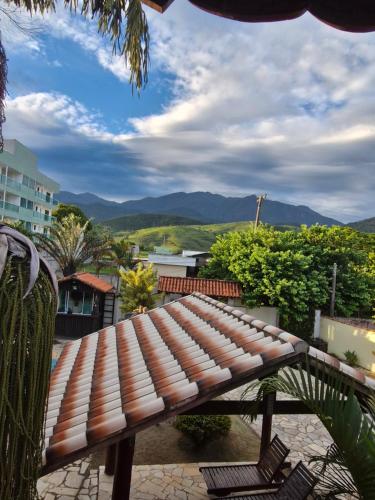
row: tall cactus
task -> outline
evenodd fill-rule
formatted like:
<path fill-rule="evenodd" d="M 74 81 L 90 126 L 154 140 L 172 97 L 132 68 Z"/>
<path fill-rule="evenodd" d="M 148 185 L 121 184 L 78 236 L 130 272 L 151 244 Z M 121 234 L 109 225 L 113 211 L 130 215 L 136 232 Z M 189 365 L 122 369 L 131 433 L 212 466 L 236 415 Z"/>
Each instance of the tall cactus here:
<path fill-rule="evenodd" d="M 42 460 L 46 398 L 48 389 L 57 300 L 57 286 L 55 277 L 46 264 L 39 256 L 33 243 L 22 234 L 0 223 L 0 496 L 1 500 L 31 500 L 37 497 L 36 483 Z"/>

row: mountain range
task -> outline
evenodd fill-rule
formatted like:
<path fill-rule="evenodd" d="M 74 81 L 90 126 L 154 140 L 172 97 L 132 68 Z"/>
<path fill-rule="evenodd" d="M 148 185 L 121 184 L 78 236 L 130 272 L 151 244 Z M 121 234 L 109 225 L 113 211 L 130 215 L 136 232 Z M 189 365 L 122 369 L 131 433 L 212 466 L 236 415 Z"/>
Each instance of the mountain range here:
<path fill-rule="evenodd" d="M 254 220 L 256 212 L 256 194 L 244 197 L 227 197 L 207 192 L 195 192 L 191 193 L 179 192 L 157 197 L 147 197 L 142 199 L 119 202 L 107 200 L 91 193 L 74 194 L 68 191 L 61 191 L 56 197 L 60 202 L 77 205 L 83 210 L 87 217 L 91 217 L 100 222 L 130 214 L 158 214 L 182 216 L 205 223 L 218 223 Z M 332 218 L 326 217 L 304 205 L 295 205 L 266 199 L 262 207 L 261 220 L 271 224 L 276 224 L 298 225 L 303 224 L 310 225 L 316 223 L 330 225 L 342 225 L 342 223 Z"/>

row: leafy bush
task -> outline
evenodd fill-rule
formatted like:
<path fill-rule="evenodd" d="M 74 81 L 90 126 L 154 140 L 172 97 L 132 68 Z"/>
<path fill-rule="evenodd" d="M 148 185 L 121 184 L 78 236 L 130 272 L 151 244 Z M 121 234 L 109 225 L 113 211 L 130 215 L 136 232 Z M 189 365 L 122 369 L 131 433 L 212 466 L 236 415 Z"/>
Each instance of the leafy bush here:
<path fill-rule="evenodd" d="M 176 428 L 188 436 L 197 444 L 199 444 L 210 441 L 218 437 L 226 435 L 229 433 L 231 426 L 231 419 L 227 416 L 204 416 L 200 415 L 196 416 L 183 415 L 176 418 Z"/>
<path fill-rule="evenodd" d="M 243 302 L 250 307 L 273 306 L 279 309 L 281 327 L 307 339 L 311 334 L 315 309 L 321 309 L 323 314 L 329 314 L 333 264 L 338 264 L 335 309 L 337 315 L 348 317 L 355 316 L 366 317 L 370 315 L 375 302 L 375 257 L 372 253 L 375 245 L 375 235 L 359 233 L 348 227 L 330 227 L 316 225 L 311 227 L 302 226 L 298 231 L 278 231 L 271 227 L 260 226 L 255 233 L 251 226 L 248 230 L 228 233 L 218 237 L 210 251 L 212 256 L 207 266 L 201 269 L 200 276 L 207 278 L 231 279 L 241 283 L 243 290 Z"/>
<path fill-rule="evenodd" d="M 352 351 L 348 350 L 344 352 L 345 359 L 348 365 L 350 366 L 354 366 L 358 365 L 359 359 L 357 354 L 356 351 Z"/>

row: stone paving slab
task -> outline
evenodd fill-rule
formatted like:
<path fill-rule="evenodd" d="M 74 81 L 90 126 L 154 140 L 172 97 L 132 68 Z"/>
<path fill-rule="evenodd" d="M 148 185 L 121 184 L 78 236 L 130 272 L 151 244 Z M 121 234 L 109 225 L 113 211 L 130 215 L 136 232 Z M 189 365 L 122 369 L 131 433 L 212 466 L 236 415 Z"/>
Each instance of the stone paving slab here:
<path fill-rule="evenodd" d="M 130 495 L 131 500 L 206 500 L 209 498 L 206 492 L 206 486 L 199 471 L 199 467 L 206 464 L 188 463 L 190 464 L 145 465 L 143 466 L 133 466 L 132 475 L 132 481 Z M 109 476 L 104 473 L 104 465 L 99 470 L 99 487 L 98 500 L 110 500 L 113 483 L 113 476 Z"/>
<path fill-rule="evenodd" d="M 38 493 L 43 500 L 66 500 L 70 499 L 85 500 L 97 500 L 98 494 L 98 469 L 90 469 L 90 457 L 84 460 L 75 462 L 61 469 L 42 477 L 37 484 Z"/>

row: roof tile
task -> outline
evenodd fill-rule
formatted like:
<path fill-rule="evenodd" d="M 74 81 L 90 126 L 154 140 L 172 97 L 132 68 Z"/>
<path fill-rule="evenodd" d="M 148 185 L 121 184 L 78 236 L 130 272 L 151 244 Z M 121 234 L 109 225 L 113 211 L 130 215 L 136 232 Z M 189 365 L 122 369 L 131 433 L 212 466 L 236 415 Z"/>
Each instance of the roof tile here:
<path fill-rule="evenodd" d="M 240 298 L 242 294 L 242 290 L 240 284 L 236 282 L 230 281 L 200 278 L 161 276 L 158 282 L 158 291 L 160 292 L 184 294 L 190 294 L 194 292 L 199 292 L 210 296 L 234 298 Z"/>
<path fill-rule="evenodd" d="M 72 280 L 76 280 L 82 283 L 103 293 L 109 293 L 115 291 L 113 285 L 105 281 L 90 273 L 84 272 L 79 272 L 68 276 L 67 276 L 59 280 L 59 283 L 67 282 Z"/>
<path fill-rule="evenodd" d="M 219 395 L 262 375 L 271 369 L 293 363 L 300 358 L 298 353 L 307 352 L 309 348 L 303 340 L 246 315 L 237 316 L 237 311 L 231 308 L 223 310 L 224 304 L 198 293 L 119 323 L 66 345 L 51 376 L 46 422 L 44 470 L 51 471 L 88 452 L 91 448 L 106 444 L 114 438 L 122 439 L 138 430 Z M 308 354 L 318 362 L 328 364 L 368 388 L 373 387 L 373 382 L 357 370 L 350 368 L 326 354 L 311 347 Z"/>

